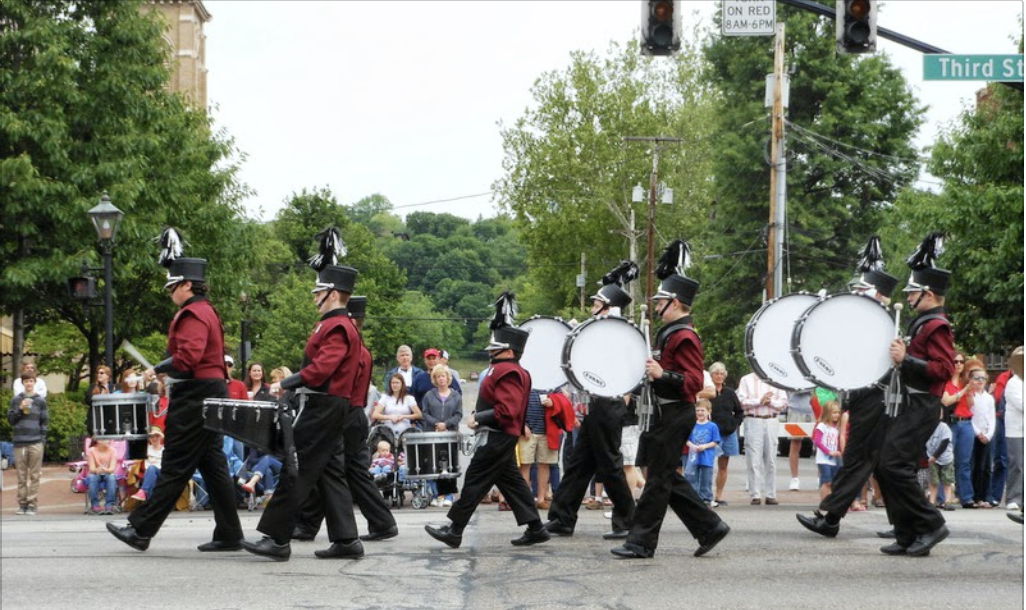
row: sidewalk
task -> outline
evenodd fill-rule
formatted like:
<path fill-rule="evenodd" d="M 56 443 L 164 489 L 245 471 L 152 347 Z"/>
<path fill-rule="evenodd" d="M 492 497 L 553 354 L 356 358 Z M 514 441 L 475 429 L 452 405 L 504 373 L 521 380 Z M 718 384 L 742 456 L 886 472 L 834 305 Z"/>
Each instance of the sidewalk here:
<path fill-rule="evenodd" d="M 43 466 L 39 495 L 39 514 L 44 515 L 80 515 L 85 507 L 85 494 L 74 493 L 69 486 L 75 474 L 62 464 L 48 464 Z M 788 491 L 790 476 L 787 457 L 777 457 L 777 496 L 780 506 L 761 506 L 765 510 L 778 510 L 788 507 L 804 509 L 818 505 L 819 500 L 814 459 L 806 458 L 800 459 L 799 468 L 802 491 Z M 728 478 L 723 497 L 729 504 L 716 510 L 721 511 L 749 505 L 749 496 L 745 489 L 745 467 L 744 456 L 737 456 L 731 460 L 728 471 Z M 5 518 L 12 516 L 17 507 L 17 471 L 13 468 L 2 471 L 3 490 L 0 502 L 0 513 Z M 395 510 L 413 510 L 408 501 L 404 508 Z M 870 507 L 870 512 L 884 510 Z"/>

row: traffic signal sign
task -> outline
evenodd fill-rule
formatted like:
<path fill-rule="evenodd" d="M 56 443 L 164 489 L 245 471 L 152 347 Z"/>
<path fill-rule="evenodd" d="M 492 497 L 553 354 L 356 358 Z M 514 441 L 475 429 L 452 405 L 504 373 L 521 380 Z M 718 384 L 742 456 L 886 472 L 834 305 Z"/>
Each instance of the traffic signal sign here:
<path fill-rule="evenodd" d="M 848 54 L 868 53 L 876 51 L 877 28 L 877 0 L 837 0 L 836 7 L 836 29 L 837 53 Z"/>
<path fill-rule="evenodd" d="M 681 2 L 668 0 L 642 0 L 642 19 L 641 23 L 642 43 L 642 52 L 648 55 L 659 56 L 669 55 L 679 50 L 681 43 Z"/>
<path fill-rule="evenodd" d="M 91 277 L 75 277 L 68 279 L 69 292 L 72 299 L 78 301 L 88 301 L 96 298 L 96 286 L 95 279 Z"/>

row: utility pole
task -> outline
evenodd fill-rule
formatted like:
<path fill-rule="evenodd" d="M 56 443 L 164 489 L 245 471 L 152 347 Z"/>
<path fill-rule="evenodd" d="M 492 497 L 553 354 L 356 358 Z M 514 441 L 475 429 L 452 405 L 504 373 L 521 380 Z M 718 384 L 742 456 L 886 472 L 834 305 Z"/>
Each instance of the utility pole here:
<path fill-rule="evenodd" d="M 581 264 L 580 277 L 581 279 L 578 283 L 580 287 L 580 308 L 582 312 L 585 312 L 585 299 L 586 277 L 586 253 L 582 251 L 581 256 Z"/>
<path fill-rule="evenodd" d="M 655 245 L 654 227 L 655 219 L 655 209 L 657 193 L 658 175 L 658 158 L 661 143 L 665 142 L 678 143 L 684 141 L 680 138 L 662 137 L 625 137 L 623 141 L 638 141 L 651 142 L 653 146 L 652 170 L 650 175 L 648 220 L 646 229 L 647 239 L 646 284 L 645 303 L 649 300 L 654 293 Z M 654 309 L 649 311 L 650 317 L 654 319 Z"/>
<path fill-rule="evenodd" d="M 770 159 L 771 165 L 766 291 L 767 301 L 782 295 L 783 289 L 782 245 L 785 237 L 786 221 L 786 156 L 785 152 L 783 104 L 784 57 L 785 23 L 777 22 L 774 49 L 774 69 Z"/>

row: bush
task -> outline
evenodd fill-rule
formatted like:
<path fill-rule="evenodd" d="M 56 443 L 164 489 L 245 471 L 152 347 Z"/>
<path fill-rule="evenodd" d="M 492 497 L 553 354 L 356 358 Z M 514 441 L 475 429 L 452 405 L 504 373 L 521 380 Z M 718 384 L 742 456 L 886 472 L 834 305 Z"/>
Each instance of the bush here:
<path fill-rule="evenodd" d="M 45 459 L 50 462 L 60 462 L 67 461 L 69 457 L 69 438 L 85 436 L 86 432 L 87 406 L 82 402 L 82 392 L 69 392 L 60 394 L 49 394 L 46 399 L 49 415 L 49 425 L 44 454 Z M 6 417 L 7 410 L 13 397 L 12 389 L 4 388 L 0 390 L 0 402 L 4 410 L 4 416 L 0 422 L 0 439 L 7 441 L 12 440 L 12 428 Z"/>

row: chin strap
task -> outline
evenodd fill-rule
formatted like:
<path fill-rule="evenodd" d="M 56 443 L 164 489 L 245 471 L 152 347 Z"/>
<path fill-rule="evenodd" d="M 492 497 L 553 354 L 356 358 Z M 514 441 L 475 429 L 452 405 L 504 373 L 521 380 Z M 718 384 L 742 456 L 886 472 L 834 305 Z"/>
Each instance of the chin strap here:
<path fill-rule="evenodd" d="M 318 301 L 317 305 L 318 309 L 320 309 L 330 295 L 332 291 L 331 289 L 324 291 L 324 296 Z"/>
<path fill-rule="evenodd" d="M 657 315 L 661 318 L 666 311 L 669 307 L 673 299 L 664 299 L 665 303 L 661 308 L 656 311 Z"/>

